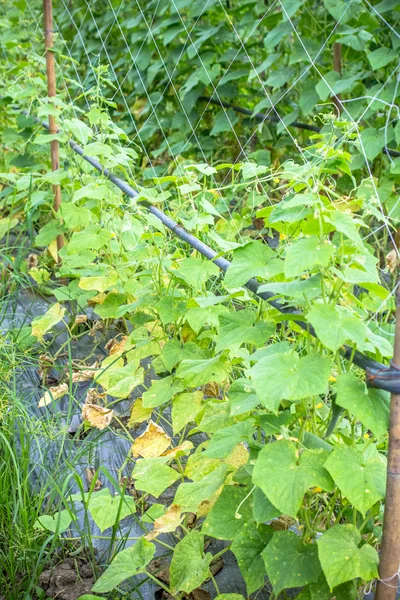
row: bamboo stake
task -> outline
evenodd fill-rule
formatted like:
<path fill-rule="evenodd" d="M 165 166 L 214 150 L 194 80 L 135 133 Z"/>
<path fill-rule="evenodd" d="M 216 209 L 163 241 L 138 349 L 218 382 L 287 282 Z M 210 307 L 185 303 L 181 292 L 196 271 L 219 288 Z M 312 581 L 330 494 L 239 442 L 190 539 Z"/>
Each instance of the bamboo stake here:
<path fill-rule="evenodd" d="M 341 74 L 342 70 L 342 45 L 335 42 L 333 46 L 333 67 L 335 71 Z M 338 112 L 339 117 L 341 113 L 341 108 L 340 95 L 335 95 L 332 99 L 335 105 Z"/>
<path fill-rule="evenodd" d="M 386 498 L 384 515 L 382 545 L 380 554 L 379 577 L 376 590 L 375 600 L 395 600 L 397 596 L 397 590 L 399 582 L 400 550 L 400 394 L 391 394 L 389 432 L 389 439 Z M 396 294 L 396 323 L 394 343 L 393 367 L 400 369 L 400 287 Z"/>
<path fill-rule="evenodd" d="M 44 30 L 46 54 L 46 67 L 48 95 L 49 98 L 56 96 L 55 58 L 52 51 L 53 45 L 53 28 L 52 5 L 52 0 L 43 0 L 44 18 Z M 50 150 L 52 171 L 59 170 L 59 143 L 57 139 L 50 142 Z M 54 201 L 53 206 L 55 211 L 59 210 L 61 203 L 61 188 L 56 183 L 53 187 Z M 49 115 L 49 130 L 50 134 L 57 134 L 57 124 L 54 116 Z M 64 245 L 63 235 L 57 235 L 57 251 Z"/>

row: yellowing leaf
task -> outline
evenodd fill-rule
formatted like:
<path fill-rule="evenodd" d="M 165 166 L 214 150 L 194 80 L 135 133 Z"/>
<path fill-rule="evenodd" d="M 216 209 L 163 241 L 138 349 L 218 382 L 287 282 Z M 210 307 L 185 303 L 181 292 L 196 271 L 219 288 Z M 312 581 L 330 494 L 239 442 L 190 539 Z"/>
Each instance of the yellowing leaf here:
<path fill-rule="evenodd" d="M 102 407 L 92 404 L 87 403 L 83 406 L 82 413 L 82 419 L 89 422 L 93 426 L 100 430 L 104 429 L 111 423 L 113 416 L 113 410 Z"/>
<path fill-rule="evenodd" d="M 190 453 L 194 446 L 192 442 L 191 442 L 187 440 L 183 442 L 183 443 L 176 447 L 172 448 L 168 450 L 163 453 L 163 456 L 168 456 L 169 458 L 173 458 L 186 455 Z"/>
<path fill-rule="evenodd" d="M 114 287 L 117 283 L 118 279 L 116 272 L 112 272 L 106 276 L 88 277 L 83 277 L 80 279 L 79 286 L 81 289 L 89 291 L 90 290 L 94 290 L 100 292 L 104 292 L 109 289 Z"/>
<path fill-rule="evenodd" d="M 183 520 L 184 516 L 181 512 L 181 507 L 176 504 L 172 504 L 168 509 L 163 515 L 154 521 L 154 527 L 153 531 L 146 535 L 146 539 L 150 540 L 155 538 L 162 533 L 174 532 Z"/>
<path fill-rule="evenodd" d="M 152 458 L 161 456 L 170 445 L 171 443 L 171 439 L 164 431 L 161 427 L 150 420 L 148 427 L 143 434 L 136 439 L 131 449 L 133 457 L 137 457 L 141 456 L 145 458 Z"/>
<path fill-rule="evenodd" d="M 60 304 L 56 302 L 42 317 L 36 317 L 32 322 L 32 335 L 36 337 L 41 341 L 46 332 L 47 332 L 56 324 L 62 320 L 65 312 L 65 308 L 62 308 Z"/>
<path fill-rule="evenodd" d="M 68 384 L 64 383 L 57 386 L 50 387 L 45 393 L 40 400 L 38 404 L 39 408 L 43 407 L 49 404 L 54 400 L 58 399 L 65 395 L 68 391 Z"/>
<path fill-rule="evenodd" d="M 131 408 L 131 411 L 128 423 L 128 427 L 130 428 L 137 423 L 140 423 L 147 420 L 151 415 L 154 409 L 150 408 L 144 408 L 142 402 L 142 398 L 137 398 Z"/>
<path fill-rule="evenodd" d="M 244 443 L 242 442 L 237 445 L 231 453 L 226 457 L 224 462 L 233 467 L 237 469 L 245 465 L 249 458 L 249 452 Z"/>

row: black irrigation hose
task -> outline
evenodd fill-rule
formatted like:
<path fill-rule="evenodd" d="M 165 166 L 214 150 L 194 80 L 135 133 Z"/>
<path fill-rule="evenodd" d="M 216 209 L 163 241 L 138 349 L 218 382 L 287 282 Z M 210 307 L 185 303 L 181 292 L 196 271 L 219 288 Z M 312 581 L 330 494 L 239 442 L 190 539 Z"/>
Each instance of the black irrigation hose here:
<path fill-rule="evenodd" d="M 354 364 L 366 371 L 366 376 L 368 385 L 400 395 L 400 368 L 393 366 L 388 367 L 345 345 L 344 350 L 344 356 L 349 359 L 352 357 Z M 208 259 L 213 261 L 222 271 L 226 272 L 231 263 L 217 254 L 214 250 L 187 231 L 162 211 L 146 201 L 139 201 L 145 208 L 158 219 L 172 232 Z M 106 168 L 96 159 L 84 154 L 84 149 L 72 140 L 68 140 L 69 146 L 100 173 L 104 175 L 117 187 L 130 198 L 135 199 L 139 197 L 139 193 L 123 180 Z M 298 325 L 316 338 L 316 335 L 312 327 L 308 324 L 298 319 L 298 314 L 292 312 L 279 301 L 272 292 L 258 292 L 260 286 L 256 279 L 252 278 L 243 286 L 265 301 L 266 301 L 280 312 L 297 321 Z M 26 110 L 22 113 L 29 116 L 49 131 L 48 124 L 31 115 Z"/>
<path fill-rule="evenodd" d="M 250 116 L 255 119 L 261 121 L 268 121 L 278 123 L 282 121 L 275 115 L 268 115 L 264 113 L 254 113 L 252 110 L 241 107 L 225 101 L 213 99 L 202 95 L 199 99 L 202 101 L 226 108 L 231 108 L 236 112 L 241 114 Z M 296 121 L 292 121 L 288 126 L 297 128 L 317 133 L 321 132 L 322 128 L 317 126 Z M 400 152 L 385 147 L 382 152 L 393 157 L 400 157 Z"/>

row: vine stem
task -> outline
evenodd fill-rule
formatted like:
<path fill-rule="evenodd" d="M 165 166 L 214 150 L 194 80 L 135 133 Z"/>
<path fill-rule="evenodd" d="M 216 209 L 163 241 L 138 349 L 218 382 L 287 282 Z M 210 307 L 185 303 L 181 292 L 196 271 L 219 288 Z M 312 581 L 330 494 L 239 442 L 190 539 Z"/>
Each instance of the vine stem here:
<path fill-rule="evenodd" d="M 375 600 L 396 600 L 399 578 L 400 552 L 400 538 L 399 534 L 400 526 L 400 394 L 391 394 L 389 429 L 389 440 L 387 474 L 386 500 L 385 505 L 382 542 L 379 569 L 379 577 L 376 590 Z M 394 352 L 392 364 L 393 368 L 400 368 L 400 292 L 398 287 L 396 294 L 396 322 L 394 342 Z"/>

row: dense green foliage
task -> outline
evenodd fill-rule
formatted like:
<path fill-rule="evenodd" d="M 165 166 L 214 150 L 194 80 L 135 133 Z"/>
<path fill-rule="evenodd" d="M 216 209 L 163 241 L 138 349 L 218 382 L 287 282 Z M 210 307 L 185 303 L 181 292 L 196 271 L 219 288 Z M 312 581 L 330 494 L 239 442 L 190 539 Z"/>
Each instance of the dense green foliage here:
<path fill-rule="evenodd" d="M 22 2 L 3 2 L 0 42 L 7 60 L 0 65 L 2 153 L 0 236 L 30 235 L 39 257 L 38 264 L 28 264 L 18 243 L 3 253 L 9 296 L 34 282 L 37 294 L 51 295 L 52 307 L 23 330 L 10 332 L 6 341 L 36 361 L 47 350 L 60 322 L 71 343 L 91 330 L 118 331 L 105 359 L 93 366 L 92 348 L 83 364 L 72 359 L 61 385 L 43 390 L 42 411 L 57 410 L 57 399 L 73 392 L 80 375 L 92 382 L 83 411 L 82 430 L 104 429 L 133 442 L 126 464 L 132 467 L 133 497 L 121 476 L 117 496 L 96 487 L 96 474 L 87 492 L 55 501 L 53 495 L 32 529 L 51 532 L 52 549 L 74 522 L 77 503 L 91 516 L 103 534 L 112 527 L 110 563 L 94 585 L 93 592 L 120 595 L 139 584 L 124 581 L 141 573 L 158 582 L 171 597 L 184 598 L 210 578 L 213 555 L 205 550 L 205 536 L 225 541 L 236 558 L 250 596 L 269 582 L 275 599 L 290 588 L 301 588 L 300 600 L 362 599 L 365 584 L 376 579 L 385 490 L 389 394 L 367 388 L 360 370 L 342 356 L 344 343 L 385 363 L 392 355 L 394 256 L 386 269 L 385 259 L 397 230 L 399 163 L 380 151 L 387 143 L 393 150 L 400 136 L 397 121 L 391 122 L 398 84 L 389 77 L 395 66 L 399 39 L 368 4 L 360 1 L 207 2 L 174 1 L 120 9 L 116 23 L 111 3 L 74 3 L 72 15 L 57 8 L 57 59 L 64 82 L 55 105 L 47 99 L 44 60 L 39 54 L 40 39 Z M 139 201 L 152 202 L 233 262 L 224 276 L 216 266 L 169 233 Z M 217 85 L 219 97 L 259 111 L 275 106 L 285 122 L 259 126 L 248 154 L 242 151 L 256 123 L 220 109 L 203 111 L 199 96 L 211 94 Z M 32 118 L 12 109 L 14 103 L 43 119 L 54 113 L 60 125 L 62 168 L 51 174 L 48 164 L 48 135 Z M 65 143 L 76 139 L 88 154 L 129 181 L 141 193 L 137 201 L 125 197 L 103 176 L 98 174 Z M 123 549 L 115 543 L 120 521 L 134 514 L 144 533 L 133 546 Z M 250 276 L 259 279 L 262 291 L 272 292 L 294 312 L 286 316 L 243 289 Z M 129 421 L 118 418 L 113 407 L 144 382 L 147 373 L 158 376 L 132 405 Z M 310 121 L 317 113 L 323 129 L 320 134 L 296 134 L 297 147 L 285 128 L 299 116 Z M 158 544 L 171 555 L 168 581 L 149 568 Z M 385 0 L 374 6 L 394 27 L 400 15 L 393 2 Z M 339 120 L 334 118 L 331 99 L 333 92 L 350 101 Z M 332 71 L 332 43 L 342 43 L 342 75 Z M 62 185 L 62 208 L 56 213 L 51 206 L 53 183 Z M 124 102 L 113 85 L 116 76 L 123 83 Z M 299 319 L 314 327 L 316 338 L 298 325 Z M 92 306 L 97 326 L 82 316 Z M 100 34 L 107 37 L 107 53 L 100 51 Z M 165 543 L 162 533 L 172 533 L 175 547 Z M 58 254 L 56 239 L 61 233 L 66 243 Z M 138 437 L 134 430 L 145 421 L 149 427 Z M 324 45 L 337 19 L 340 23 Z"/>

